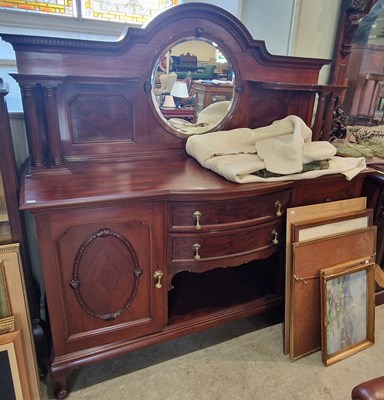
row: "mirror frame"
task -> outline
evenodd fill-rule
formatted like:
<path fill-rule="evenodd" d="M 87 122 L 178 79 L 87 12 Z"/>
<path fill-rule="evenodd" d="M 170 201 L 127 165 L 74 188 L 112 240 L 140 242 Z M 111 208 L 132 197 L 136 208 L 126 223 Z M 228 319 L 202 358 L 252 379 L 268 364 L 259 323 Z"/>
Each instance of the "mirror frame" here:
<path fill-rule="evenodd" d="M 187 138 L 195 133 L 188 134 L 183 132 L 175 127 L 165 118 L 156 102 L 154 94 L 154 85 L 156 69 L 160 61 L 164 55 L 178 45 L 190 41 L 201 41 L 210 45 L 213 46 L 213 42 L 217 44 L 217 48 L 225 55 L 226 59 L 230 61 L 235 79 L 233 87 L 233 92 L 230 107 L 225 115 L 217 124 L 198 134 L 203 134 L 215 131 L 220 130 L 231 120 L 235 107 L 238 102 L 239 91 L 236 88 L 238 66 L 235 67 L 232 61 L 234 57 L 232 56 L 228 57 L 227 51 L 222 48 L 215 40 L 209 39 L 205 36 L 201 37 L 192 37 L 176 39 L 174 43 L 170 43 L 163 50 L 159 49 L 159 51 L 154 59 L 151 77 L 151 99 L 153 103 L 154 111 L 157 115 L 160 122 L 170 133 L 183 138 Z"/>
<path fill-rule="evenodd" d="M 150 63 L 147 75 L 150 83 L 148 92 L 149 92 L 148 100 L 151 109 L 159 123 L 170 133 L 181 138 L 188 138 L 191 134 L 186 134 L 175 128 L 162 116 L 153 95 L 154 91 L 154 74 L 161 58 L 169 51 L 176 46 L 190 40 L 196 41 L 201 40 L 207 43 L 215 42 L 220 50 L 231 63 L 235 78 L 235 83 L 233 87 L 233 96 L 229 110 L 223 119 L 216 125 L 202 134 L 214 131 L 222 130 L 231 120 L 240 100 L 242 83 L 241 74 L 236 58 L 228 46 L 226 46 L 223 40 L 213 34 L 196 26 L 193 36 L 190 30 L 180 31 L 164 42 L 163 46 L 158 49 Z M 166 10 L 163 14 L 167 14 Z"/>

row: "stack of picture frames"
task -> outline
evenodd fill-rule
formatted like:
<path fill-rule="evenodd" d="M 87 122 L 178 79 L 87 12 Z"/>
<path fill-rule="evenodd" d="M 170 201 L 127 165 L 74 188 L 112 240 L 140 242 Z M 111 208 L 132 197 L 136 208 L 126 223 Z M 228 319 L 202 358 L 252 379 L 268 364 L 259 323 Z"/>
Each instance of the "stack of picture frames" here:
<path fill-rule="evenodd" d="M 39 400 L 41 395 L 38 371 L 35 350 L 26 293 L 18 244 L 0 245 L 0 400 Z"/>
<path fill-rule="evenodd" d="M 293 361 L 321 349 L 323 362 L 327 366 L 374 344 L 374 296 L 375 274 L 376 226 L 372 225 L 373 211 L 366 208 L 366 197 L 287 209 L 286 284 L 286 289 L 284 350 Z"/>

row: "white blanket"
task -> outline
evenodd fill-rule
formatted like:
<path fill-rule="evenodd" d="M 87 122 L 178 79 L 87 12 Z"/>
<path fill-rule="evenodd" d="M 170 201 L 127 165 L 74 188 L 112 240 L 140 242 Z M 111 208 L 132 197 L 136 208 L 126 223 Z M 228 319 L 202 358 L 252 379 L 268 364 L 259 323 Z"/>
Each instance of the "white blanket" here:
<path fill-rule="evenodd" d="M 256 129 L 240 128 L 228 131 L 222 131 L 193 136 L 189 137 L 186 144 L 186 151 L 204 167 L 212 170 L 229 180 L 240 183 L 291 180 L 307 179 L 329 174 L 343 173 L 349 181 L 366 167 L 364 158 L 353 158 L 335 157 L 336 148 L 327 141 L 311 142 L 312 131 L 298 116 L 289 116 L 281 120 L 276 121 L 268 126 Z M 316 160 L 329 160 L 329 169 L 302 172 L 304 164 Z M 283 176 L 264 178 L 252 174 L 263 169 Z"/>

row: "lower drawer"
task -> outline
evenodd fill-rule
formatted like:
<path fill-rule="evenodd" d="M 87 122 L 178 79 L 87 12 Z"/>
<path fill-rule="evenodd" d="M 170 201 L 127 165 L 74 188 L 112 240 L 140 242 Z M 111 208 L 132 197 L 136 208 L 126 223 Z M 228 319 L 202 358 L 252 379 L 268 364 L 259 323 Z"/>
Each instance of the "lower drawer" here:
<path fill-rule="evenodd" d="M 221 232 L 206 232 L 198 234 L 194 233 L 169 233 L 169 240 L 168 257 L 169 273 L 172 275 L 182 270 L 188 270 L 196 272 L 202 272 L 217 267 L 236 266 L 252 260 L 265 258 L 276 252 L 282 239 L 282 221 L 278 220 L 270 223 L 245 228 L 229 230 Z"/>

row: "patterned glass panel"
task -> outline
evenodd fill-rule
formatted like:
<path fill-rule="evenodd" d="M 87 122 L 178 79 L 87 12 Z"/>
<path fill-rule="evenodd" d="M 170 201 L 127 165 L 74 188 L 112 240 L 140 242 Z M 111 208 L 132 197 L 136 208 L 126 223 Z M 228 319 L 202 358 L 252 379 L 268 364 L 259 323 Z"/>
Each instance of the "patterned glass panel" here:
<path fill-rule="evenodd" d="M 79 17 L 119 22 L 128 22 L 142 24 L 151 19 L 162 11 L 181 2 L 180 0 L 81 0 L 81 10 L 78 11 Z M 36 0 L 0 0 L 0 9 L 6 9 L 15 11 L 34 12 L 48 14 L 57 14 L 65 16 L 76 17 L 76 0 L 48 0 L 44 1 Z"/>
<path fill-rule="evenodd" d="M 0 0 L 0 9 L 6 9 L 15 11 L 34 12 L 49 14 L 56 14 L 73 17 L 74 15 L 74 5 L 72 0 L 49 0 L 45 1 L 33 0 Z"/>
<path fill-rule="evenodd" d="M 83 12 L 83 18 L 97 19 L 120 22 L 128 22 L 142 24 L 151 19 L 162 11 L 181 2 L 177 0 L 81 0 L 81 5 Z"/>

